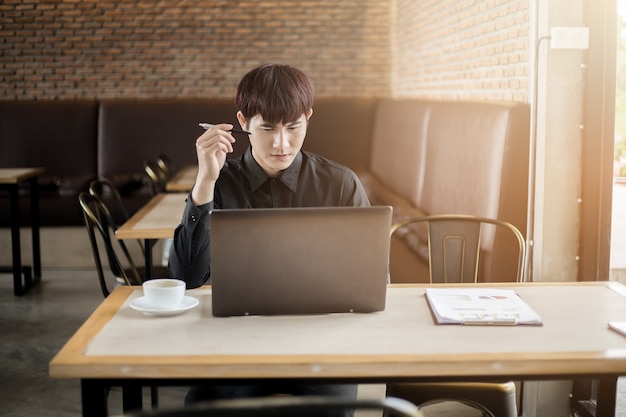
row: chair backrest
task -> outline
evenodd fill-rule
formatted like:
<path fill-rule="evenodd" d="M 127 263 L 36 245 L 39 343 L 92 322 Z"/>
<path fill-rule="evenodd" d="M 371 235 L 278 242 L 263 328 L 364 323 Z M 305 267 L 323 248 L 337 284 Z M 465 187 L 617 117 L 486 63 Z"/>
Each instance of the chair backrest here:
<path fill-rule="evenodd" d="M 110 206 L 107 206 L 106 201 L 113 201 L 119 209 L 119 213 L 121 213 L 122 218 L 118 220 L 127 221 L 130 217 L 129 212 L 123 200 L 119 191 L 112 182 L 105 178 L 100 178 L 91 182 L 89 188 L 89 194 L 99 200 L 100 205 L 105 207 L 110 213 L 111 217 L 115 219 L 115 217 L 110 209 Z M 144 254 L 144 245 L 138 238 L 137 242 L 142 254 Z M 116 230 L 117 228 L 117 224 L 109 225 Z"/>
<path fill-rule="evenodd" d="M 517 258 L 515 281 L 520 282 L 524 280 L 525 249 L 525 240 L 521 232 L 513 225 L 507 222 L 495 219 L 468 215 L 442 214 L 411 218 L 397 222 L 391 227 L 391 234 L 404 227 L 417 227 L 413 232 L 416 236 L 426 236 L 427 242 L 430 279 L 430 283 L 477 283 L 480 263 L 481 245 L 481 238 L 488 233 L 495 234 L 500 229 L 510 234 L 516 246 Z M 504 281 L 511 281 L 510 277 L 499 277 Z"/>
<path fill-rule="evenodd" d="M 164 192 L 167 180 L 168 179 L 166 174 L 157 162 L 151 161 L 144 161 L 144 169 L 150 180 L 152 185 L 153 196 L 161 192 Z"/>
<path fill-rule="evenodd" d="M 162 153 L 158 155 L 157 164 L 163 172 L 167 179 L 171 179 L 173 175 L 174 175 L 176 171 L 176 167 L 174 163 L 168 155 Z"/>
<path fill-rule="evenodd" d="M 105 178 L 100 178 L 91 182 L 89 188 L 89 194 L 97 198 L 102 202 L 113 199 L 120 210 L 124 221 L 129 219 L 129 212 L 125 205 L 121 196 L 115 185 Z"/>
<path fill-rule="evenodd" d="M 288 396 L 286 397 L 267 397 L 219 400 L 189 405 L 183 408 L 169 409 L 157 409 L 129 414 L 129 417 L 169 417 L 192 416 L 231 417 L 280 417 L 333 415 L 350 410 L 377 410 L 387 417 L 421 417 L 422 415 L 416 406 L 406 400 L 390 397 L 378 399 L 349 399 L 338 397 L 300 396 Z"/>
<path fill-rule="evenodd" d="M 83 214 L 94 258 L 102 292 L 105 298 L 109 295 L 110 291 L 108 282 L 105 276 L 100 249 L 98 242 L 100 240 L 103 244 L 111 272 L 119 281 L 126 285 L 136 285 L 141 283 L 140 275 L 130 254 L 123 240 L 118 240 L 113 237 L 115 231 L 116 225 L 107 208 L 98 198 L 86 192 L 79 193 L 79 201 Z M 130 277 L 114 246 L 114 240 L 125 257 L 126 264 L 131 272 Z"/>

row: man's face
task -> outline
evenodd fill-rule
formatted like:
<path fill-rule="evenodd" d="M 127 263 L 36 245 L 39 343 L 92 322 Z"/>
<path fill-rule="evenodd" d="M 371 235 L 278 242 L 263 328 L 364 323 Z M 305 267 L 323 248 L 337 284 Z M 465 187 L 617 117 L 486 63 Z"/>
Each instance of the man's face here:
<path fill-rule="evenodd" d="M 248 136 L 252 147 L 252 155 L 257 162 L 270 177 L 275 177 L 290 166 L 301 149 L 307 132 L 307 122 L 312 113 L 311 109 L 308 114 L 302 114 L 300 118 L 294 121 L 287 123 L 275 124 L 277 125 L 267 123 L 260 115 L 256 115 L 246 122 L 242 115 L 238 113 L 239 121 L 252 133 Z"/>

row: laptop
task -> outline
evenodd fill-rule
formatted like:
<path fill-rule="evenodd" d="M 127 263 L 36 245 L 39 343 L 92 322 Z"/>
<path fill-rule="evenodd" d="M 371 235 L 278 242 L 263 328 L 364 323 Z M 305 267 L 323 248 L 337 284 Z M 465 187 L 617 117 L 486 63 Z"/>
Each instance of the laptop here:
<path fill-rule="evenodd" d="M 392 208 L 388 206 L 367 207 L 328 207 L 253 209 L 225 209 L 212 211 L 210 216 L 211 238 L 211 268 L 212 308 L 214 316 L 317 314 L 352 312 L 366 313 L 384 310 L 388 275 L 389 246 Z"/>

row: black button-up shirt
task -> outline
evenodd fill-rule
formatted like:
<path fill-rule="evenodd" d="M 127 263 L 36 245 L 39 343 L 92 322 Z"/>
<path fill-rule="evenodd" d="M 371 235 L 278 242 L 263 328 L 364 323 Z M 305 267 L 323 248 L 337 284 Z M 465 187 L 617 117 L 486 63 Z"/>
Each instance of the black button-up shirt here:
<path fill-rule="evenodd" d="M 276 178 L 269 177 L 253 158 L 250 147 L 240 158 L 227 160 L 216 183 L 214 201 L 196 207 L 188 196 L 181 224 L 176 229 L 169 261 L 170 276 L 185 280 L 189 288 L 194 288 L 206 283 L 210 275 L 210 265 L 209 248 L 210 241 L 209 212 L 214 209 L 291 207 L 337 206 L 370 206 L 367 194 L 355 173 L 346 167 L 317 155 L 303 151 L 299 153 L 293 163 Z"/>

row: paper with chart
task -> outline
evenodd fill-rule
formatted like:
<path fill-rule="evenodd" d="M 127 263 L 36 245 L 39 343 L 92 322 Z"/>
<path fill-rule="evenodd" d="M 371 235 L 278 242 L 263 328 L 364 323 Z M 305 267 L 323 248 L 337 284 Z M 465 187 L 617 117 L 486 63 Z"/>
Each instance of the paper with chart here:
<path fill-rule="evenodd" d="M 512 290 L 489 288 L 460 288 L 427 288 L 426 297 L 436 320 L 437 324 L 493 325 L 542 325 L 541 318 L 533 309 L 522 300 L 516 292 Z"/>

